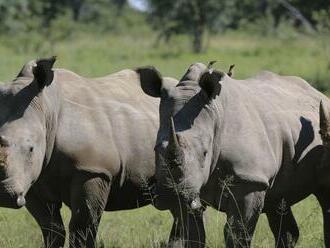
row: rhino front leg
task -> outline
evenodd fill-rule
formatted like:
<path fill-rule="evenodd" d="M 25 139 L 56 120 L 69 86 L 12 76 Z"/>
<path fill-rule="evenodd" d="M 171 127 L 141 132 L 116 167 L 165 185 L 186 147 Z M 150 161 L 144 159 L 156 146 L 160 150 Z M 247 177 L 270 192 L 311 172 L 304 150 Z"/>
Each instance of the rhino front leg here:
<path fill-rule="evenodd" d="M 227 207 L 226 206 L 227 223 L 225 224 L 224 233 L 226 245 L 227 248 L 250 247 L 254 231 L 259 217 L 263 208 L 265 193 L 264 191 L 258 191 L 258 189 L 250 185 L 235 185 L 233 190 L 228 189 L 230 195 Z"/>
<path fill-rule="evenodd" d="M 330 190 L 321 190 L 316 194 L 315 194 L 317 198 L 322 209 L 323 218 L 323 222 L 324 238 L 325 247 L 330 248 L 330 196 Z"/>
<path fill-rule="evenodd" d="M 205 247 L 205 232 L 203 220 L 203 210 L 192 212 L 185 209 L 180 209 L 182 210 L 172 211 L 173 219 L 173 223 L 170 235 L 168 247 L 173 248 L 183 247 L 196 248 L 201 248 Z"/>
<path fill-rule="evenodd" d="M 97 231 L 100 219 L 106 205 L 110 189 L 111 180 L 110 177 L 99 173 L 96 174 L 88 172 L 81 171 L 74 176 L 71 189 L 71 218 L 69 226 L 70 235 L 69 239 L 70 247 L 90 248 L 95 246 Z"/>
<path fill-rule="evenodd" d="M 64 247 L 65 239 L 65 228 L 63 224 L 62 218 L 60 214 L 61 203 L 48 203 L 40 199 L 32 188 L 26 196 L 27 200 L 26 206 L 28 210 L 35 219 L 40 227 L 43 235 L 44 246 L 48 248 L 55 248 Z"/>
<path fill-rule="evenodd" d="M 287 248 L 291 248 L 295 246 L 298 240 L 299 236 L 299 230 L 291 209 L 290 207 L 285 209 L 281 207 L 279 209 L 275 209 L 271 211 L 266 213 L 269 224 L 272 232 L 274 236 L 275 240 L 276 247 Z"/>

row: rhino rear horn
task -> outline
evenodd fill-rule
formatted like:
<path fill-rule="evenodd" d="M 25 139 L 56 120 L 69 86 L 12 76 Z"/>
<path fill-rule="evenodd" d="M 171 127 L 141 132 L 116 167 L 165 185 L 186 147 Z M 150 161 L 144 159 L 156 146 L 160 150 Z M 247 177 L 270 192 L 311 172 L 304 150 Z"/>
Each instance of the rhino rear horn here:
<path fill-rule="evenodd" d="M 330 136 L 330 111 L 328 110 L 323 102 L 324 101 L 321 101 L 320 106 L 319 112 L 320 118 L 320 134 L 322 135 L 329 134 Z"/>
<path fill-rule="evenodd" d="M 40 89 L 43 89 L 45 86 L 50 85 L 53 80 L 54 76 L 54 73 L 52 69 L 54 64 L 56 60 L 56 58 L 55 56 L 51 56 L 53 57 L 40 59 L 36 61 L 36 66 L 33 67 L 33 73 L 34 77 L 37 82 Z"/>

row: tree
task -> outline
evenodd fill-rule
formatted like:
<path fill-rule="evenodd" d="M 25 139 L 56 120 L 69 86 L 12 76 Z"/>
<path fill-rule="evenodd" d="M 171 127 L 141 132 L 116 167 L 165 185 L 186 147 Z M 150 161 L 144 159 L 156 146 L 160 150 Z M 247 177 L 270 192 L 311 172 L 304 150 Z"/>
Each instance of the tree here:
<path fill-rule="evenodd" d="M 289 20 L 293 20 L 295 27 L 304 26 L 310 33 L 315 32 L 315 27 L 317 23 L 315 12 L 319 12 L 330 7 L 330 0 L 316 0 L 312 1 L 308 0 L 179 0 L 175 1 L 171 0 L 146 0 L 149 4 L 149 20 L 154 28 L 160 32 L 160 38 L 167 40 L 173 35 L 178 34 L 189 34 L 192 38 L 192 43 L 194 52 L 201 52 L 203 45 L 203 36 L 206 31 L 219 32 L 227 28 L 238 29 L 242 22 L 247 23 L 254 23 L 259 26 L 261 21 L 269 17 L 273 24 L 269 26 L 269 30 L 275 30 L 281 21 Z"/>
<path fill-rule="evenodd" d="M 203 38 L 206 31 L 211 29 L 217 22 L 219 16 L 222 11 L 223 4 L 220 4 L 224 1 L 214 0 L 180 0 L 176 1 L 168 0 L 164 0 L 160 1 L 156 0 L 149 0 L 150 11 L 149 14 L 149 19 L 152 23 L 154 28 L 161 30 L 161 36 L 168 40 L 173 34 L 177 34 L 181 33 L 190 35 L 192 38 L 193 51 L 197 53 L 202 52 Z"/>

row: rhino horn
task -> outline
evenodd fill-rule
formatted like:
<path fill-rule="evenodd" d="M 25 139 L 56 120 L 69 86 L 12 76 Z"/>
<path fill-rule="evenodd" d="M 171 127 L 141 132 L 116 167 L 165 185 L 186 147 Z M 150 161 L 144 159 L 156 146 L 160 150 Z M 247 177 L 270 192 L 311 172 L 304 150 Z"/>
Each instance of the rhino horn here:
<path fill-rule="evenodd" d="M 177 135 L 175 131 L 175 129 L 173 117 L 171 117 L 170 120 L 170 127 L 168 144 L 167 151 L 167 158 L 170 162 L 172 166 L 177 166 L 183 163 L 183 154 L 182 149 L 179 144 Z"/>
<path fill-rule="evenodd" d="M 323 135 L 330 133 L 330 115 L 329 111 L 327 111 L 325 106 L 323 102 L 324 101 L 321 101 L 320 106 L 319 115 L 320 113 L 320 133 Z"/>

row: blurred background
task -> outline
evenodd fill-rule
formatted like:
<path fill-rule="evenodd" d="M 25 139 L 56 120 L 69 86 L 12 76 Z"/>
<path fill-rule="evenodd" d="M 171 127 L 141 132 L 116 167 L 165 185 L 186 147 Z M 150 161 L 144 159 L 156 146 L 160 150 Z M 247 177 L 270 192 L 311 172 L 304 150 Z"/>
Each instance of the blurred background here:
<path fill-rule="evenodd" d="M 69 68 L 85 76 L 100 76 L 117 70 L 149 64 L 157 66 L 164 74 L 179 77 L 190 64 L 197 61 L 206 63 L 210 60 L 219 60 L 218 66 L 226 70 L 229 64 L 236 64 L 236 77 L 242 78 L 250 76 L 261 70 L 267 69 L 278 73 L 297 75 L 302 77 L 324 92 L 330 89 L 330 0 L 324 0 L 161 0 L 4 0 L 0 0 L 0 70 L 1 80 L 9 80 L 15 75 L 21 65 L 31 58 L 54 55 L 58 56 L 57 66 Z"/>
<path fill-rule="evenodd" d="M 216 67 L 227 72 L 230 64 L 236 64 L 234 77 L 241 78 L 250 77 L 262 70 L 268 70 L 281 74 L 300 76 L 325 93 L 330 95 L 330 0 L 156 0 L 0 0 L 0 81 L 8 81 L 13 79 L 27 61 L 37 58 L 54 55 L 58 56 L 56 66 L 69 69 L 87 77 L 103 76 L 125 68 L 133 68 L 144 65 L 155 65 L 164 75 L 180 78 L 191 63 L 198 61 L 207 63 L 211 60 L 218 60 Z M 98 240 L 98 247 L 161 247 L 165 244 L 170 231 L 171 221 L 169 213 L 156 211 L 151 206 L 137 210 L 117 212 L 103 215 Z M 0 213 L 0 247 L 41 247 L 42 241 L 41 234 L 37 225 L 30 215 L 24 210 L 11 210 L 1 208 Z M 311 197 L 294 207 L 294 212 L 300 228 L 301 237 L 297 247 L 323 247 L 323 237 L 321 212 L 314 198 Z M 206 218 L 208 247 L 224 247 L 222 230 L 225 220 L 224 215 L 209 209 Z M 274 241 L 264 215 L 259 222 L 253 243 L 255 247 L 274 247 Z M 70 212 L 64 207 L 65 223 L 68 223 Z"/>

